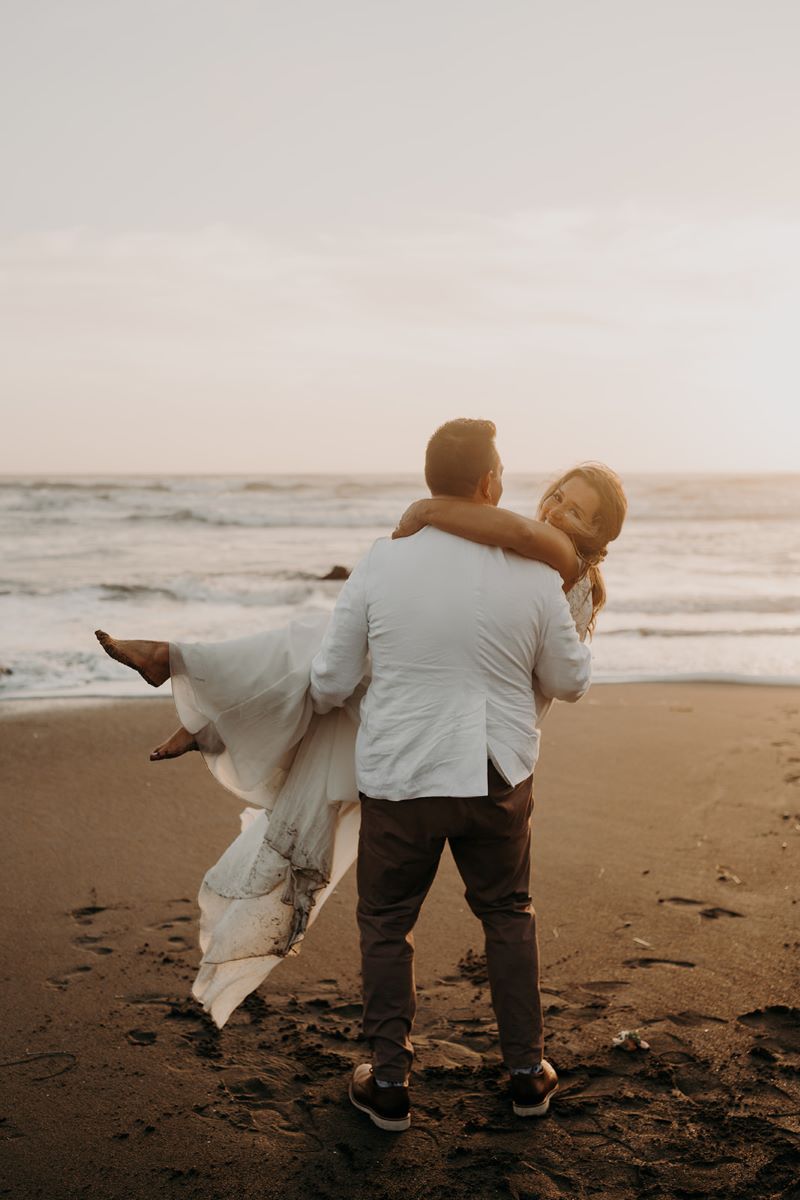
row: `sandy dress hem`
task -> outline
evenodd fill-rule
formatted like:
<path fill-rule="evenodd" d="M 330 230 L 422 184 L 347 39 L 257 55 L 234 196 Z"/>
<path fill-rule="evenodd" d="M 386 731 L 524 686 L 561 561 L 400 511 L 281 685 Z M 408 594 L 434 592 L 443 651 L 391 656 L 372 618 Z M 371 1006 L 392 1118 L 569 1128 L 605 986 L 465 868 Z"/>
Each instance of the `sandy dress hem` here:
<path fill-rule="evenodd" d="M 205 876 L 199 892 L 201 965 L 191 991 L 219 1027 L 287 954 L 296 953 L 305 931 L 357 854 L 359 815 L 354 765 L 357 723 L 362 687 L 343 708 L 323 716 L 314 714 L 308 694 L 310 664 L 330 619 L 324 614 L 280 629 L 222 643 L 170 644 L 170 661 L 173 697 L 182 725 L 194 735 L 212 775 L 228 790 L 246 802 L 240 834 Z"/>

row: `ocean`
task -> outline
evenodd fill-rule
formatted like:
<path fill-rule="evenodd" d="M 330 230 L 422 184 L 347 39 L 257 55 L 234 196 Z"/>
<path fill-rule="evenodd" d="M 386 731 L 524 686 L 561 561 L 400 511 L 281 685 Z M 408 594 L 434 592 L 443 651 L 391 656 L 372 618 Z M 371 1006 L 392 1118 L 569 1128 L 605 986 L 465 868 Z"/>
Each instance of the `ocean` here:
<path fill-rule="evenodd" d="M 336 565 L 352 567 L 374 539 L 390 532 L 408 503 L 425 493 L 421 476 L 330 476 L 249 477 L 0 477 L 0 675 L 0 699 L 159 695 L 99 650 L 92 631 L 99 626 L 118 636 L 188 641 L 223 640 L 279 625 L 303 613 L 331 610 L 341 583 L 322 579 Z M 611 545 L 605 571 L 609 600 L 599 619 L 592 649 L 596 682 L 692 679 L 800 683 L 800 475 L 694 476 L 628 476 L 629 516 L 619 541 Z M 507 475 L 503 505 L 531 515 L 549 476 Z"/>

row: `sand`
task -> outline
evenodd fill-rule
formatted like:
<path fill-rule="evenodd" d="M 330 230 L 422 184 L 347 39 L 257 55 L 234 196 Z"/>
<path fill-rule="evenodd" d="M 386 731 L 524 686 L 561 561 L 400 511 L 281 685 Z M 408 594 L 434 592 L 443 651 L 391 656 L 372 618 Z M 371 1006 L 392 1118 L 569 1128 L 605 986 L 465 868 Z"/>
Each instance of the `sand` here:
<path fill-rule="evenodd" d="M 262 1198 L 567 1197 L 800 1197 L 800 1017 L 797 985 L 800 918 L 800 696 L 792 689 L 677 685 L 597 686 L 579 706 L 559 706 L 548 719 L 536 782 L 534 891 L 542 952 L 548 1053 L 562 1084 L 549 1116 L 536 1122 L 514 1119 L 504 1091 L 477 924 L 467 910 L 453 863 L 446 857 L 417 929 L 419 1002 L 412 1130 L 402 1135 L 381 1134 L 344 1099 L 348 1072 L 366 1053 L 359 1039 L 359 991 L 353 872 L 346 877 L 308 935 L 301 955 L 284 963 L 219 1033 L 189 998 L 197 958 L 195 896 L 203 873 L 237 832 L 239 804 L 216 786 L 198 755 L 151 766 L 146 753 L 174 724 L 169 701 L 14 706 L 0 718 L 0 777 L 4 797 L 2 930 L 3 1046 L 0 1056 L 0 1194 L 22 1198 Z M 637 1027 L 652 1049 L 629 1054 L 611 1046 L 615 1033 Z"/>

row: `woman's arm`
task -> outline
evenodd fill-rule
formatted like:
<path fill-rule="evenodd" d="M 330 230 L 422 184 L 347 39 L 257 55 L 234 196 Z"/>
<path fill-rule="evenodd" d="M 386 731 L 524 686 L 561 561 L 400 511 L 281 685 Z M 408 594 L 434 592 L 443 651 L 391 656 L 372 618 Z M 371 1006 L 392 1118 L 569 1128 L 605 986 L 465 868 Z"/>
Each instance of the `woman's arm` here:
<path fill-rule="evenodd" d="M 571 587 L 578 577 L 580 565 L 573 543 L 565 533 L 543 522 L 527 518 L 508 510 L 465 500 L 436 498 L 417 501 L 406 510 L 393 534 L 393 538 L 410 536 L 427 525 L 481 544 L 497 546 L 513 551 L 524 557 L 543 562 L 557 570 L 564 581 L 565 588 Z"/>

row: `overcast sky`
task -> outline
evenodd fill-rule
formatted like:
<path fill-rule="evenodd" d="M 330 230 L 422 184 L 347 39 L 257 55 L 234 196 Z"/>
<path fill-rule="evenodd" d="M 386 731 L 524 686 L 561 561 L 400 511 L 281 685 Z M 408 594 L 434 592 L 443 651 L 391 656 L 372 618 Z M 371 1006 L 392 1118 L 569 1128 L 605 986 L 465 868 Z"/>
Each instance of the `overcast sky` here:
<path fill-rule="evenodd" d="M 4 164 L 0 202 L 0 472 L 416 470 L 432 427 L 453 415 L 492 416 L 508 469 L 547 471 L 590 456 L 625 470 L 800 470 L 800 167 L 800 5 L 791 0 L 285 0 L 0 0 L 0 125 Z"/>

